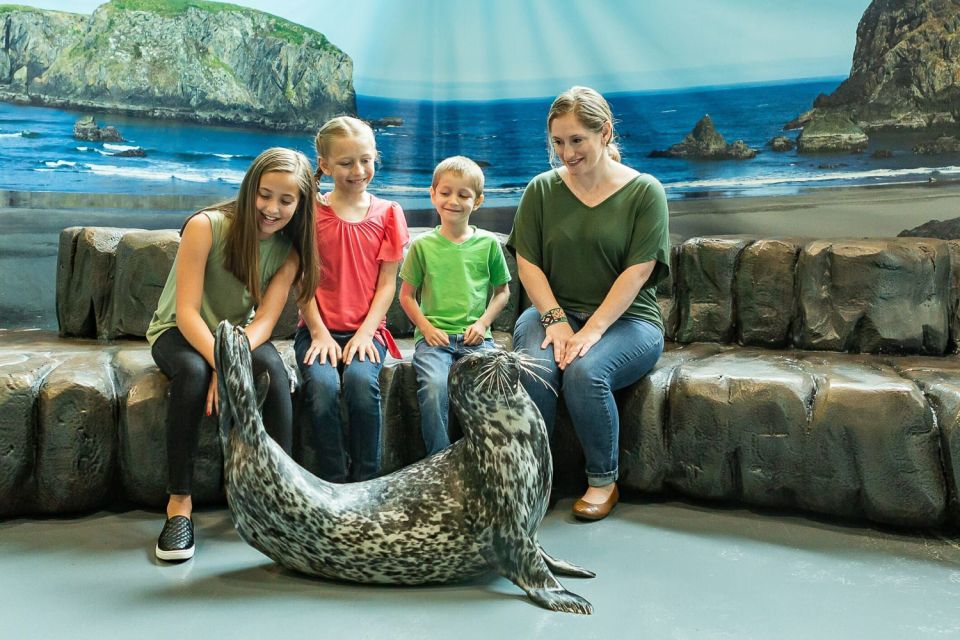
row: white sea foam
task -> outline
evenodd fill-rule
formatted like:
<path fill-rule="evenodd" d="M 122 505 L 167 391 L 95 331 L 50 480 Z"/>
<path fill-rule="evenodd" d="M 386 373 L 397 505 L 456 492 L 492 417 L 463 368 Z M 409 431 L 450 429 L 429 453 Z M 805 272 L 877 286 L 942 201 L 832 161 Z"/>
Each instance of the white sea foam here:
<path fill-rule="evenodd" d="M 880 169 L 857 171 L 844 171 L 817 173 L 720 178 L 664 183 L 664 189 L 709 188 L 738 188 L 814 182 L 884 179 L 892 179 L 913 176 L 929 176 L 935 172 L 941 175 L 960 175 L 960 166 L 947 166 L 945 167 L 925 167 L 894 169 Z"/>
<path fill-rule="evenodd" d="M 0 133 L 0 138 L 5 138 L 22 137 L 22 132 L 18 132 L 14 133 Z"/>
<path fill-rule="evenodd" d="M 376 193 L 389 193 L 412 194 L 418 194 L 429 193 L 429 187 L 420 187 L 401 185 L 389 185 L 377 184 L 370 189 Z"/>
<path fill-rule="evenodd" d="M 115 152 L 127 151 L 131 150 L 140 149 L 140 147 L 135 145 L 123 145 L 108 143 L 103 144 L 104 149 L 109 150 Z"/>
<path fill-rule="evenodd" d="M 45 161 L 44 165 L 49 168 L 68 167 L 75 167 L 77 162 L 61 160 L 56 161 Z"/>
<path fill-rule="evenodd" d="M 386 194 L 390 193 L 399 194 L 413 194 L 420 195 L 429 193 L 429 187 L 422 187 L 402 185 L 376 185 L 370 188 L 372 192 Z M 507 194 L 522 193 L 525 187 L 484 187 L 484 194 L 494 193 L 503 194 Z"/>
<path fill-rule="evenodd" d="M 660 112 L 664 114 L 669 113 L 674 113 L 678 111 L 675 109 L 666 109 L 668 110 L 663 110 Z"/>
<path fill-rule="evenodd" d="M 232 184 L 240 184 L 244 175 L 243 171 L 221 170 L 212 171 L 207 169 L 193 168 L 177 165 L 160 165 L 149 168 L 141 167 L 124 167 L 113 165 L 83 164 L 84 168 L 97 175 L 130 178 L 159 181 L 175 180 L 198 183 L 221 182 Z"/>

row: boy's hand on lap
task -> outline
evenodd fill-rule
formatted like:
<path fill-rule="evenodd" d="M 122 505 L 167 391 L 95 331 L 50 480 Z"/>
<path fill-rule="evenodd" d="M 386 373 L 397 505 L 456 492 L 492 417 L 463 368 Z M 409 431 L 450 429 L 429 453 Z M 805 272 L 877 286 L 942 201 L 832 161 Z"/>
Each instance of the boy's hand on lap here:
<path fill-rule="evenodd" d="M 422 331 L 424 338 L 428 345 L 434 347 L 445 346 L 449 346 L 449 337 L 447 333 L 431 325 L 424 331 Z"/>
<path fill-rule="evenodd" d="M 487 326 L 480 320 L 478 320 L 468 327 L 464 333 L 464 344 L 471 346 L 473 346 L 481 344 L 486 336 Z"/>

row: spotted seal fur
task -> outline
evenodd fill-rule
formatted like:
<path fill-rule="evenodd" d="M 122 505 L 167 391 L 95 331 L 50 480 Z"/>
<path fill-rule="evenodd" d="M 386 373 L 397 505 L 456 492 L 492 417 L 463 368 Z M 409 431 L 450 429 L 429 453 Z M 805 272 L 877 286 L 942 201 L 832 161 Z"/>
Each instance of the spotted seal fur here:
<path fill-rule="evenodd" d="M 258 409 L 247 337 L 243 330 L 224 321 L 217 329 L 215 351 L 224 438 L 225 489 L 234 525 L 243 539 L 282 566 L 303 573 L 362 583 L 420 584 L 454 581 L 494 570 L 520 587 L 538 604 L 551 610 L 592 614 L 592 604 L 564 588 L 553 574 L 592 578 L 594 573 L 547 555 L 537 543 L 537 529 L 546 510 L 553 471 L 544 422 L 518 380 L 524 357 L 503 351 L 481 351 L 460 359 L 451 371 L 449 388 L 452 406 L 463 427 L 464 437 L 446 450 L 389 475 L 360 483 L 336 485 L 323 481 L 300 467 L 266 434 Z"/>

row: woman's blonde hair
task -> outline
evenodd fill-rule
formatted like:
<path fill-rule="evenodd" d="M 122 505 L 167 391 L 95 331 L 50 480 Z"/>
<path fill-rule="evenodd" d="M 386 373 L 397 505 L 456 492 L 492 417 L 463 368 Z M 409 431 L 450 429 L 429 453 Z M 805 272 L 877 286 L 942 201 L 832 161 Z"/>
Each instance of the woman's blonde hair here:
<path fill-rule="evenodd" d="M 315 209 L 316 187 L 310 162 L 302 153 L 287 148 L 275 147 L 264 151 L 255 159 L 245 174 L 236 198 L 206 208 L 221 210 L 231 221 L 226 233 L 224 267 L 245 285 L 257 306 L 261 301 L 262 295 L 260 279 L 258 214 L 256 201 L 261 178 L 265 173 L 280 172 L 293 174 L 298 187 L 298 203 L 292 218 L 279 232 L 288 237 L 299 255 L 299 267 L 295 281 L 299 286 L 297 301 L 304 304 L 312 298 L 318 282 L 319 268 L 315 231 Z"/>
<path fill-rule="evenodd" d="M 360 137 L 369 135 L 376 149 L 374 131 L 367 123 L 357 118 L 349 116 L 337 116 L 324 123 L 319 129 L 315 137 L 315 145 L 317 156 L 317 163 L 314 178 L 315 182 L 319 182 L 323 174 L 320 164 L 321 160 L 329 157 L 333 139 L 343 137 Z"/>
<path fill-rule="evenodd" d="M 602 133 L 603 124 L 609 123 L 610 129 L 610 138 L 606 144 L 606 150 L 609 156 L 616 161 L 620 161 L 621 156 L 614 126 L 615 122 L 610 106 L 604 97 L 599 92 L 587 87 L 575 86 L 560 94 L 553 102 L 548 113 L 547 122 L 547 144 L 551 165 L 555 166 L 559 163 L 550 133 L 550 128 L 553 120 L 558 117 L 572 112 L 581 124 L 590 131 L 596 133 Z"/>

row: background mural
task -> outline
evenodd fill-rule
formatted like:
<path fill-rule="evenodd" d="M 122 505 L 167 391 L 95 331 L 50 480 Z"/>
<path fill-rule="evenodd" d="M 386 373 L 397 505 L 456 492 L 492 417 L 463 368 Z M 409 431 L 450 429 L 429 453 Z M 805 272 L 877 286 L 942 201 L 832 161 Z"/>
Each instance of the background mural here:
<path fill-rule="evenodd" d="M 91 224 L 153 228 L 178 226 L 186 212 L 234 193 L 250 160 L 267 145 L 294 146 L 313 158 L 312 133 L 325 118 L 351 112 L 374 123 L 383 160 L 371 191 L 402 203 L 414 224 L 431 224 L 427 188 L 436 161 L 459 152 L 480 161 L 487 176 L 487 209 L 477 214 L 477 223 L 505 232 L 526 181 L 548 167 L 543 123 L 552 96 L 576 83 L 592 86 L 608 96 L 617 118 L 624 162 L 661 179 L 671 200 L 672 230 L 682 237 L 703 233 L 834 235 L 891 235 L 927 220 L 960 216 L 950 179 L 960 174 L 960 45 L 957 0 L 893 1 L 840 0 L 781 5 L 748 0 L 714 3 L 703 0 L 478 2 L 335 0 L 276 3 L 251 0 L 228 4 L 190 0 L 37 1 L 29 5 L 0 5 L 0 201 L 0 220 L 8 232 L 0 247 L 0 268 L 21 276 L 0 286 L 0 324 L 54 328 L 52 309 L 56 235 L 63 226 Z M 937 184 L 936 203 L 916 204 L 930 196 L 861 188 L 889 184 Z"/>

